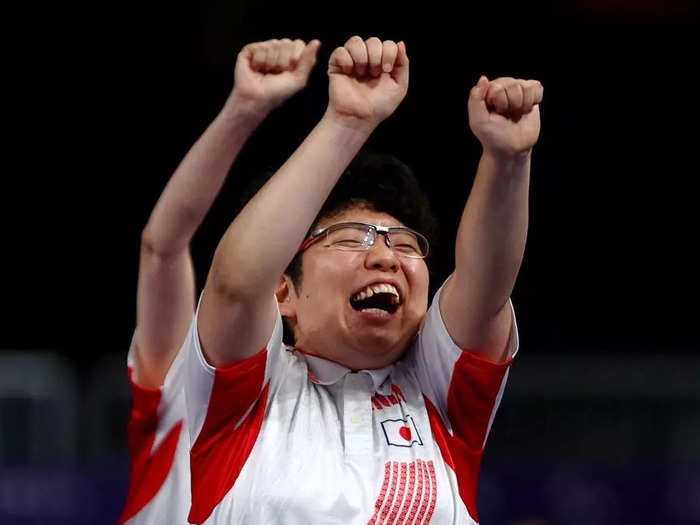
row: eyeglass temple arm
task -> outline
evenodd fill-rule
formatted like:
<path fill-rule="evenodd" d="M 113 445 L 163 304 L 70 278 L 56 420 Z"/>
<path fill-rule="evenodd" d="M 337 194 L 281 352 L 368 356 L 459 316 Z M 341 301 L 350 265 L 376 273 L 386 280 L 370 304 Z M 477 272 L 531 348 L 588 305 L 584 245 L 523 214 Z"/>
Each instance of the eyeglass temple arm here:
<path fill-rule="evenodd" d="M 301 252 L 303 251 L 315 240 L 313 236 L 309 236 L 301 243 L 296 253 L 297 255 Z"/>

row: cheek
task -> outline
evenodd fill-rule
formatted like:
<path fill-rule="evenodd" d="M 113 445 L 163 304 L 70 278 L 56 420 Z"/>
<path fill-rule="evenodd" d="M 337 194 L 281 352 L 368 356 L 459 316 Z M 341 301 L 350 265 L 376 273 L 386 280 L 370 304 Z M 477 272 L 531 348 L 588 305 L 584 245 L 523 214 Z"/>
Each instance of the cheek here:
<path fill-rule="evenodd" d="M 320 307 L 324 305 L 334 304 L 346 299 L 345 295 L 348 281 L 354 270 L 353 257 L 331 257 L 326 256 L 313 261 L 304 271 L 304 299 Z"/>
<path fill-rule="evenodd" d="M 423 263 L 405 268 L 405 274 L 408 282 L 411 289 L 412 295 L 416 303 L 420 303 L 420 308 L 427 307 L 427 303 L 429 284 L 429 273 L 426 265 Z"/>

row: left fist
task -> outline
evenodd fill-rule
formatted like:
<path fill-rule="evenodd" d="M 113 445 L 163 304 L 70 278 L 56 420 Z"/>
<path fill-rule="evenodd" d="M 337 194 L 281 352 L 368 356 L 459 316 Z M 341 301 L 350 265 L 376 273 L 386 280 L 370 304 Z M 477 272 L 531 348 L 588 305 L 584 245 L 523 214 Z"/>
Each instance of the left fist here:
<path fill-rule="evenodd" d="M 264 112 L 268 111 L 278 106 L 306 86 L 311 72 L 316 62 L 316 58 L 321 42 L 315 39 L 308 43 L 298 39 L 293 41 L 287 38 L 247 44 L 238 55 L 235 70 L 233 95 Z"/>
<path fill-rule="evenodd" d="M 490 81 L 483 75 L 471 90 L 468 103 L 469 123 L 472 131 L 481 143 L 485 151 L 497 156 L 529 153 L 538 139 L 540 128 L 539 106 L 543 97 L 543 86 L 539 81 L 503 77 Z"/>

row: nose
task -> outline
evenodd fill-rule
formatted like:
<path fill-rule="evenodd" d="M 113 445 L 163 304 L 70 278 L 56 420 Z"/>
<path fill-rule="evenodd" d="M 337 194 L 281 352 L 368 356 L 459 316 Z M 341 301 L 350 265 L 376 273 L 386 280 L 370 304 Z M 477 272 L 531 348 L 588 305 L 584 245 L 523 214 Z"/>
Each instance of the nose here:
<path fill-rule="evenodd" d="M 367 253 L 365 261 L 365 267 L 372 269 L 378 269 L 386 271 L 397 271 L 400 264 L 397 254 L 386 244 L 386 237 L 384 234 L 378 233 L 374 245 L 370 247 Z"/>

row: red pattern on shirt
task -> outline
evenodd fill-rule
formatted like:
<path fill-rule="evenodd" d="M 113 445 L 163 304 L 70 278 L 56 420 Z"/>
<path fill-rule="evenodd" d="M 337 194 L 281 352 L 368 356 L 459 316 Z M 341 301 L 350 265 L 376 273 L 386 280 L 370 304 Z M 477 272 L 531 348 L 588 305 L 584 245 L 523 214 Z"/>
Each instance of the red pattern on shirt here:
<path fill-rule="evenodd" d="M 128 372 L 132 393 L 132 408 L 127 428 L 127 439 L 130 457 L 130 472 L 129 485 L 126 502 L 118 522 L 121 525 L 139 513 L 157 494 L 165 482 L 172 467 L 183 422 L 182 420 L 178 421 L 164 438 L 156 450 L 152 450 L 158 426 L 158 409 L 162 396 L 161 389 L 146 389 L 136 384 L 132 378 L 132 368 L 128 367 Z"/>
<path fill-rule="evenodd" d="M 188 519 L 190 523 L 202 524 L 233 486 L 250 454 L 261 429 L 270 384 L 263 385 L 267 353 L 265 349 L 254 356 L 229 367 L 216 370 L 208 410 L 203 426 L 191 451 L 192 505 Z M 253 405 L 242 424 L 239 421 Z"/>
<path fill-rule="evenodd" d="M 386 462 L 383 484 L 375 504 L 375 511 L 367 525 L 373 525 L 428 524 L 432 517 L 437 499 L 437 486 L 434 465 L 432 461 L 425 462 L 419 459 L 411 463 L 401 462 Z M 387 496 L 387 487 L 391 485 Z"/>
<path fill-rule="evenodd" d="M 401 400 L 406 401 L 400 389 L 396 384 L 392 384 L 392 388 L 393 394 L 386 396 L 380 394 L 376 394 L 372 396 L 371 400 L 374 407 L 378 410 L 383 410 L 384 407 L 389 407 L 395 405 L 399 405 Z"/>
<path fill-rule="evenodd" d="M 495 363 L 464 350 L 455 364 L 447 396 L 447 413 L 452 429 L 452 434 L 448 431 L 438 410 L 428 397 L 424 395 L 425 404 L 434 438 L 440 449 L 443 459 L 453 470 L 457 478 L 460 495 L 474 521 L 479 522 L 476 502 L 478 478 L 485 439 L 490 419 L 503 379 L 512 359 L 502 363 Z"/>

